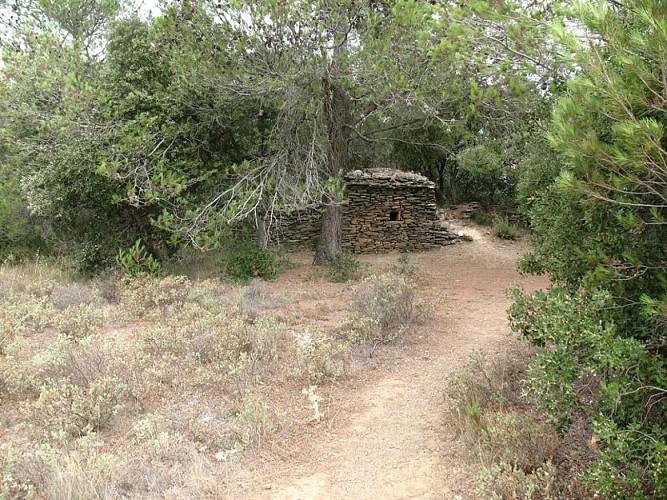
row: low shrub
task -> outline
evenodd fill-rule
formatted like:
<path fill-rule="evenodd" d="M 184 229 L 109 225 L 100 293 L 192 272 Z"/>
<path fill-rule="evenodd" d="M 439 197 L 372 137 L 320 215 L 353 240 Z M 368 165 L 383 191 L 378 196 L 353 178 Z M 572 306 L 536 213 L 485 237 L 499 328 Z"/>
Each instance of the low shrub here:
<path fill-rule="evenodd" d="M 15 336 L 23 334 L 28 334 L 42 331 L 51 323 L 53 315 L 53 308 L 48 296 L 41 297 L 25 294 L 13 295 L 11 299 L 5 302 L 0 302 L 0 355 L 3 353 L 6 346 Z"/>
<path fill-rule="evenodd" d="M 49 344 L 47 349 L 33 357 L 33 371 L 45 384 L 50 379 L 66 379 L 77 385 L 84 386 L 99 378 L 110 375 L 109 366 L 115 354 L 103 339 L 92 335 L 73 341 L 62 335 Z"/>
<path fill-rule="evenodd" d="M 482 353 L 473 354 L 467 364 L 451 377 L 446 390 L 449 406 L 447 421 L 459 436 L 471 437 L 473 442 L 477 442 L 480 436 L 482 417 L 488 412 L 501 409 L 519 403 L 521 396 L 522 384 L 529 361 L 528 352 L 517 352 L 499 359 L 489 359 Z"/>
<path fill-rule="evenodd" d="M 144 333 L 143 337 L 154 354 L 173 353 L 179 356 L 190 356 L 196 359 L 198 363 L 207 363 L 235 358 L 244 353 L 250 356 L 252 360 L 270 360 L 276 353 L 276 332 L 281 329 L 280 324 L 268 318 L 251 321 L 241 312 L 222 309 L 215 311 L 206 310 L 195 304 L 187 304 L 174 310 L 173 315 L 160 325 Z"/>
<path fill-rule="evenodd" d="M 494 231 L 497 236 L 502 239 L 512 240 L 516 240 L 518 237 L 518 227 L 507 219 L 500 219 L 494 223 Z"/>
<path fill-rule="evenodd" d="M 21 453 L 13 447 L 11 443 L 2 443 L 0 446 L 0 498 L 4 499 L 25 498 L 36 498 L 35 486 L 32 482 L 20 477 L 21 472 L 19 464 L 17 463 L 20 458 Z"/>
<path fill-rule="evenodd" d="M 392 341 L 402 334 L 413 316 L 414 294 L 414 285 L 408 282 L 405 277 L 389 273 L 371 276 L 363 281 L 356 290 L 351 306 L 354 317 L 352 319 L 348 336 L 352 342 L 365 344 L 376 343 L 387 343 Z"/>
<path fill-rule="evenodd" d="M 530 500 L 536 499 L 543 500 L 553 500 L 571 498 L 576 498 L 561 495 L 561 488 L 558 482 L 556 468 L 550 461 L 528 472 L 520 468 L 507 463 L 502 462 L 493 464 L 478 477 L 475 493 L 481 498 L 487 499 Z"/>
<path fill-rule="evenodd" d="M 55 286 L 51 294 L 51 299 L 56 310 L 63 311 L 71 307 L 84 305 L 103 304 L 105 300 L 101 292 L 97 287 L 88 285 L 83 283 L 74 282 L 69 284 L 63 285 L 60 284 Z"/>
<path fill-rule="evenodd" d="M 395 273 L 406 277 L 412 277 L 416 274 L 418 270 L 418 266 L 411 262 L 406 254 L 402 254 L 398 259 L 398 261 L 394 268 Z"/>
<path fill-rule="evenodd" d="M 139 319 L 158 319 L 166 315 L 169 309 L 191 300 L 192 284 L 186 276 L 169 276 L 162 278 L 155 278 L 143 276 L 139 276 L 129 280 L 122 285 L 119 293 L 120 303 L 117 313 L 117 320 L 124 323 Z"/>
<path fill-rule="evenodd" d="M 56 278 L 61 277 L 61 270 L 38 258 L 32 262 L 17 264 L 4 264 L 0 266 L 0 322 L 0 356 L 4 351 L 5 347 L 18 335 L 41 332 L 52 323 L 54 312 L 52 294 L 56 285 Z"/>
<path fill-rule="evenodd" d="M 233 280 L 239 283 L 246 284 L 251 282 L 253 278 L 260 278 L 268 280 L 272 280 L 276 277 L 278 268 L 277 261 L 275 254 L 271 251 L 254 248 L 242 248 L 242 249 L 230 252 L 224 259 L 224 264 L 227 275 Z"/>
<path fill-rule="evenodd" d="M 345 357 L 349 350 L 348 344 L 338 342 L 330 336 L 321 332 L 314 332 L 307 330 L 301 333 L 295 334 L 296 338 L 297 357 L 300 375 L 312 384 L 319 384 L 325 381 L 333 382 L 339 378 L 344 372 Z"/>
<path fill-rule="evenodd" d="M 77 386 L 66 379 L 50 380 L 43 386 L 38 401 L 25 403 L 22 407 L 25 419 L 39 438 L 46 441 L 58 441 L 71 437 L 82 436 L 102 429 L 122 407 L 122 403 L 125 393 L 124 385 L 115 377 L 102 377 L 91 382 L 86 386 Z"/>
<path fill-rule="evenodd" d="M 274 297 L 266 283 L 260 279 L 254 278 L 250 284 L 237 294 L 236 301 L 236 306 L 243 310 L 246 314 L 252 318 L 260 316 L 265 311 L 277 308 L 281 304 L 280 300 Z"/>
<path fill-rule="evenodd" d="M 103 315 L 98 307 L 86 304 L 80 304 L 78 305 L 69 307 L 58 315 L 55 320 L 55 327 L 59 333 L 69 340 L 79 340 L 89 336 L 97 334 L 99 329 L 102 325 Z"/>
<path fill-rule="evenodd" d="M 480 354 L 474 355 L 468 364 L 451 378 L 446 392 L 448 403 L 446 422 L 466 445 L 485 464 L 479 477 L 476 492 L 480 498 L 509 499 L 547 499 L 590 498 L 590 494 L 581 483 L 576 463 L 556 467 L 557 459 L 562 458 L 564 442 L 549 421 L 522 392 L 533 352 L 527 349 L 521 349 L 491 360 Z"/>
<path fill-rule="evenodd" d="M 134 423 L 129 433 L 132 452 L 119 461 L 114 475 L 118 494 L 111 496 L 103 496 L 99 498 L 138 498 L 173 497 L 177 495 L 184 498 L 193 498 L 197 497 L 210 498 L 219 497 L 219 477 L 204 453 L 209 451 L 186 438 L 179 428 L 181 427 L 178 422 L 158 413 L 147 413 Z"/>
<path fill-rule="evenodd" d="M 553 459 L 560 442 L 554 428 L 548 424 L 540 414 L 534 411 L 520 409 L 516 410 L 491 411 L 480 417 L 484 431 L 482 441 L 487 453 L 492 454 L 495 462 L 510 464 L 514 468 L 528 472 L 532 472 Z"/>
<path fill-rule="evenodd" d="M 327 273 L 329 281 L 336 283 L 344 283 L 353 280 L 360 279 L 365 273 L 367 267 L 352 254 L 348 252 L 341 252 L 335 260 L 328 266 Z"/>
<path fill-rule="evenodd" d="M 280 426 L 280 421 L 279 417 L 273 409 L 259 396 L 246 391 L 241 398 L 235 413 L 235 428 L 238 442 L 237 449 L 243 450 L 260 447 L 264 440 L 279 430 Z"/>
<path fill-rule="evenodd" d="M 171 315 L 157 325 L 141 333 L 142 350 L 152 358 L 153 371 L 160 380 L 171 385 L 178 385 L 189 379 L 205 385 L 216 384 L 226 381 L 233 390 L 242 390 L 260 372 L 271 368 L 272 361 L 276 359 L 278 340 L 283 334 L 284 326 L 270 318 L 249 318 L 243 311 L 219 304 L 217 308 L 206 308 L 193 302 L 173 308 Z"/>
<path fill-rule="evenodd" d="M 45 475 L 43 488 L 47 494 L 46 499 L 80 498 L 123 498 L 117 486 L 116 481 L 119 466 L 115 455 L 100 453 L 97 449 L 97 442 L 83 445 L 79 444 L 77 448 L 62 454 L 52 454 L 47 462 L 48 468 Z"/>

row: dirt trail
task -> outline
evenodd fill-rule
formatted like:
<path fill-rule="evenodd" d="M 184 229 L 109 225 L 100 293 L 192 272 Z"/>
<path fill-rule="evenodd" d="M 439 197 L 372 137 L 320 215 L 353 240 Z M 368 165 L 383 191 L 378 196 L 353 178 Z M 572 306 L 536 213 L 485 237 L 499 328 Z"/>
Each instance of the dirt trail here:
<path fill-rule="evenodd" d="M 461 445 L 449 436 L 443 424 L 443 391 L 451 372 L 462 366 L 473 351 L 501 352 L 508 343 L 506 312 L 509 302 L 505 289 L 522 281 L 514 268 L 515 259 L 526 249 L 522 244 L 501 242 L 480 231 L 465 229 L 475 237 L 474 241 L 411 256 L 410 260 L 419 266 L 424 277 L 420 290 L 432 300 L 444 298 L 430 319 L 418 327 L 410 344 L 384 353 L 390 361 L 384 362 L 357 388 L 342 396 L 340 416 L 320 438 L 314 439 L 284 465 L 288 472 L 244 492 L 245 498 L 290 499 L 439 499 L 472 498 L 474 466 L 462 453 Z M 532 288 L 543 285 L 543 281 L 532 277 L 525 285 Z M 377 256 L 377 263 L 382 263 L 383 256 Z"/>

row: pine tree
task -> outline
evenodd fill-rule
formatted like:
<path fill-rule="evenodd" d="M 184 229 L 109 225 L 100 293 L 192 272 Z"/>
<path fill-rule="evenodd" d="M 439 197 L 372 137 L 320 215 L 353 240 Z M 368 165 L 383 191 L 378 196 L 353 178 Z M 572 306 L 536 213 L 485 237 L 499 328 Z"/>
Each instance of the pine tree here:
<path fill-rule="evenodd" d="M 583 48 L 573 46 L 581 69 L 556 106 L 549 141 L 566 160 L 557 181 L 541 192 L 531 207 L 534 250 L 523 262 L 523 270 L 550 274 L 551 289 L 528 296 L 518 293 L 510 314 L 513 327 L 536 344 L 547 347 L 537 358 L 531 370 L 531 382 L 543 405 L 563 431 L 573 419 L 589 418 L 594 434 L 604 444 L 598 448 L 598 461 L 588 473 L 595 490 L 605 498 L 664 498 L 667 494 L 667 374 L 664 355 L 667 344 L 667 62 L 663 49 L 667 44 L 667 4 L 658 0 L 631 0 L 623 2 L 594 2 L 578 4 L 588 40 Z"/>

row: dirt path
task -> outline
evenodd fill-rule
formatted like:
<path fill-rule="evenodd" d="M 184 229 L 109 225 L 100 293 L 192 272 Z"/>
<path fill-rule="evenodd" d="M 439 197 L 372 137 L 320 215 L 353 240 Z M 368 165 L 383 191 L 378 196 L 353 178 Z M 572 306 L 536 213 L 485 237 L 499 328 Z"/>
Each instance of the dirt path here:
<path fill-rule="evenodd" d="M 475 241 L 411 256 L 411 261 L 419 266 L 423 275 L 421 290 L 432 301 L 443 298 L 430 319 L 417 327 L 410 344 L 394 349 L 388 348 L 379 355 L 387 358 L 355 388 L 337 396 L 340 406 L 339 415 L 317 439 L 312 439 L 284 465 L 285 474 L 253 486 L 242 495 L 248 498 L 287 499 L 439 499 L 472 498 L 474 467 L 464 456 L 459 443 L 449 436 L 443 422 L 443 390 L 451 373 L 462 366 L 473 351 L 500 352 L 508 344 L 506 310 L 509 304 L 505 289 L 521 281 L 514 268 L 515 259 L 526 249 L 521 243 L 501 243 L 482 232 L 468 229 Z M 532 289 L 542 285 L 544 281 L 532 278 L 526 285 Z M 378 255 L 372 263 L 381 265 L 383 257 Z"/>

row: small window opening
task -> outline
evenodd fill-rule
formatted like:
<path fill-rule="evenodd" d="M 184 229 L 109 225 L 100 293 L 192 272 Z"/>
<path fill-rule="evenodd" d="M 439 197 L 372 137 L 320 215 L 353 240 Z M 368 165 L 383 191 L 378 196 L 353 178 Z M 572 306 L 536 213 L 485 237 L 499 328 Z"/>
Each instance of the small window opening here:
<path fill-rule="evenodd" d="M 400 212 L 396 211 L 391 211 L 390 214 L 390 221 L 401 221 Z"/>

